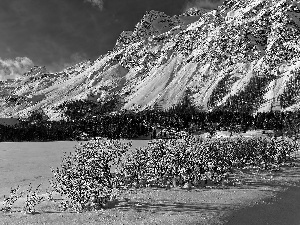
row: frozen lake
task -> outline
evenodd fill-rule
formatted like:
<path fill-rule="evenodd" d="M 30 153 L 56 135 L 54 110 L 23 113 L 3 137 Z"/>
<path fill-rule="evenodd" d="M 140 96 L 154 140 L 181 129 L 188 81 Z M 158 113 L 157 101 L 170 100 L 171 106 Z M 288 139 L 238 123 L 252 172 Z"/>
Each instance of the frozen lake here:
<path fill-rule="evenodd" d="M 62 142 L 0 142 L 0 203 L 2 200 L 4 195 L 8 195 L 11 187 L 15 187 L 18 185 L 25 188 L 29 183 L 33 183 L 33 188 L 42 183 L 42 190 L 48 187 L 48 179 L 52 178 L 52 173 L 49 167 L 59 167 L 61 163 L 64 152 L 68 153 L 74 151 L 74 147 L 79 143 L 75 141 L 66 141 Z M 148 140 L 132 140 L 132 148 L 144 146 L 150 141 Z"/>

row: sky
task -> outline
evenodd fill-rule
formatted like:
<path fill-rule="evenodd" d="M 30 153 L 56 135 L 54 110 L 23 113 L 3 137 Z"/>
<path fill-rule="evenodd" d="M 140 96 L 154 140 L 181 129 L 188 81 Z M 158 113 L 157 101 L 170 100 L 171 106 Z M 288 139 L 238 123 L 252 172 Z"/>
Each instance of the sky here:
<path fill-rule="evenodd" d="M 0 79 L 6 76 L 15 77 L 21 75 L 35 65 L 40 66 L 45 66 L 51 72 L 56 72 L 81 61 L 88 59 L 94 60 L 103 54 L 112 49 L 120 33 L 125 30 L 133 30 L 135 25 L 140 21 L 146 11 L 155 10 L 162 11 L 169 15 L 179 14 L 192 7 L 215 8 L 222 3 L 222 0 L 0 0 Z"/>

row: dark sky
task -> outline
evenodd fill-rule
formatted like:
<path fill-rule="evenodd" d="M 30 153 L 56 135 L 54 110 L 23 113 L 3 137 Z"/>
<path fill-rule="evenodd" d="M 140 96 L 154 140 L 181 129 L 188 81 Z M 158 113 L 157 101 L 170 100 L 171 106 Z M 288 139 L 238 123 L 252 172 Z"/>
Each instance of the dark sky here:
<path fill-rule="evenodd" d="M 17 73 L 21 71 L 23 67 L 35 65 L 45 65 L 49 71 L 58 71 L 69 65 L 76 63 L 84 59 L 94 59 L 112 49 L 120 33 L 125 30 L 133 30 L 134 26 L 142 17 L 146 11 L 155 10 L 162 11 L 169 15 L 180 14 L 186 9 L 195 5 L 199 7 L 215 7 L 220 4 L 220 0 L 104 0 L 104 3 L 100 0 L 0 0 L 0 77 L 5 66 L 14 66 L 18 69 L 12 70 L 6 69 L 6 73 L 8 71 Z M 15 57 L 27 57 L 21 59 Z"/>

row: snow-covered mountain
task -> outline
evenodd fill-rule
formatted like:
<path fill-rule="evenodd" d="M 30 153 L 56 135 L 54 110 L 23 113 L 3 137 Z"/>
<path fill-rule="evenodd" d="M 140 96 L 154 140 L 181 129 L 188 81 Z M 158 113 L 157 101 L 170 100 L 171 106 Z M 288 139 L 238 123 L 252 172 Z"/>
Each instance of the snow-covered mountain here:
<path fill-rule="evenodd" d="M 227 0 L 218 9 L 211 11 L 193 9 L 181 15 L 171 17 L 162 12 L 152 11 L 148 12 L 135 27 L 133 31 L 125 31 L 121 33 L 113 50 L 93 61 L 85 61 L 58 73 L 48 73 L 44 68 L 36 67 L 24 75 L 24 79 L 1 83 L 0 94 L 1 117 L 26 115 L 31 110 L 43 108 L 51 118 L 58 118 L 59 112 L 54 111 L 56 106 L 65 101 L 73 99 L 84 99 L 99 100 L 116 93 L 123 97 L 125 109 L 137 108 L 141 110 L 158 104 L 165 109 L 179 102 L 188 89 L 196 105 L 200 106 L 206 110 L 230 107 L 239 110 L 245 110 L 254 112 L 274 109 L 289 110 L 294 110 L 300 107 L 300 37 L 300 0 Z"/>

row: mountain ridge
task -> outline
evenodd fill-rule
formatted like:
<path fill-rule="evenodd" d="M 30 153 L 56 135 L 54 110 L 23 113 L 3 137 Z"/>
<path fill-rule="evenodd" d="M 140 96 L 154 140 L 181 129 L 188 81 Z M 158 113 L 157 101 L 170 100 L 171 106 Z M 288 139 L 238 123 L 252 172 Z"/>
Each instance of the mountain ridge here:
<path fill-rule="evenodd" d="M 41 108 L 53 119 L 60 119 L 60 113 L 55 110 L 56 106 L 68 100 L 86 99 L 100 101 L 114 94 L 120 95 L 124 102 L 123 109 L 135 109 L 142 110 L 153 107 L 159 103 L 164 109 L 174 106 L 183 98 L 188 88 L 194 103 L 205 110 L 212 110 L 216 108 L 247 111 L 253 113 L 272 110 L 297 110 L 300 105 L 299 71 L 300 67 L 300 44 L 299 40 L 300 28 L 300 0 L 278 0 L 268 1 L 262 0 L 244 1 L 229 0 L 217 9 L 210 11 L 193 9 L 183 14 L 175 16 L 169 16 L 162 12 L 154 11 L 147 12 L 141 20 L 135 27 L 133 31 L 125 31 L 121 33 L 114 48 L 94 61 L 86 61 L 57 73 L 49 73 L 42 67 L 37 67 L 28 72 L 22 80 L 10 81 L 2 84 L 0 96 L 1 117 L 26 116 L 30 111 Z"/>

